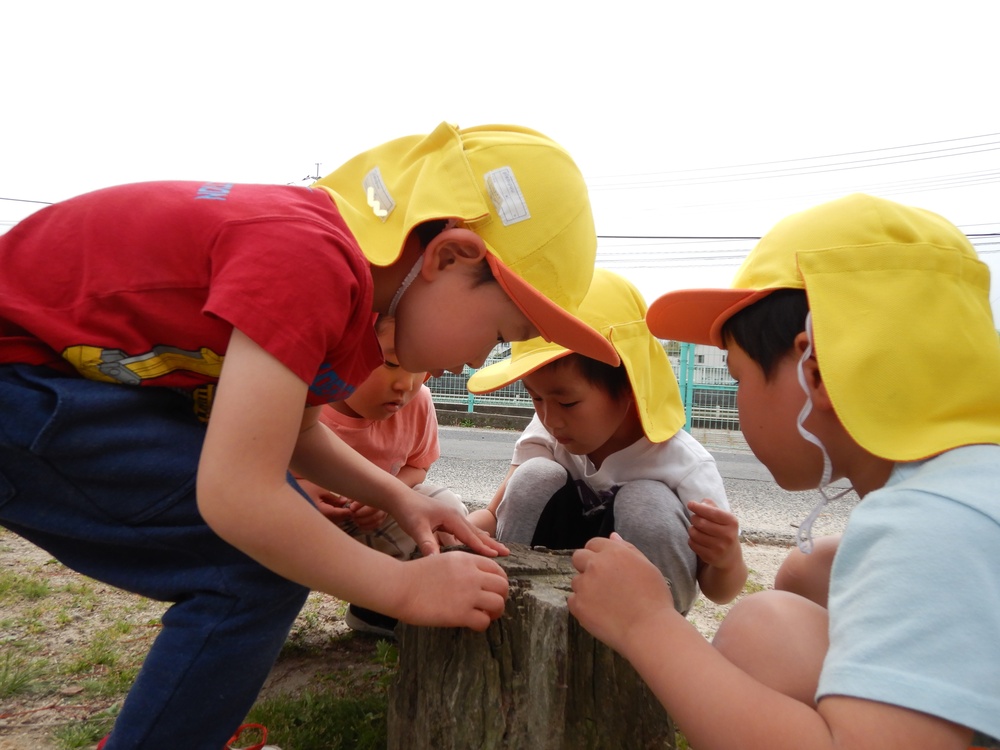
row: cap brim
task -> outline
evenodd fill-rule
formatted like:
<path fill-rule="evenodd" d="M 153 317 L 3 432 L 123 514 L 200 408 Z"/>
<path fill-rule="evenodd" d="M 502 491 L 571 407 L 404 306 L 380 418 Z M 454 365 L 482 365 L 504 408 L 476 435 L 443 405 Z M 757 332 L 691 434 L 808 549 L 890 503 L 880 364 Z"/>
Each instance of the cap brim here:
<path fill-rule="evenodd" d="M 472 374 L 467 383 L 467 388 L 471 393 L 484 394 L 497 390 L 517 381 L 555 360 L 568 354 L 569 350 L 555 343 L 549 343 L 540 348 L 534 348 L 526 354 L 519 356 L 512 356 L 500 362 L 481 369 Z"/>
<path fill-rule="evenodd" d="M 774 289 L 759 290 L 743 289 L 689 289 L 665 293 L 651 304 L 646 315 L 647 325 L 654 336 L 662 339 L 725 347 L 721 335 L 721 329 L 725 322 L 737 312 L 771 293 Z"/>
<path fill-rule="evenodd" d="M 491 252 L 486 255 L 495 278 L 511 299 L 532 323 L 544 339 L 564 347 L 569 350 L 613 366 L 620 364 L 620 358 L 612 345 L 602 334 L 543 295 L 531 285 L 510 270 Z"/>

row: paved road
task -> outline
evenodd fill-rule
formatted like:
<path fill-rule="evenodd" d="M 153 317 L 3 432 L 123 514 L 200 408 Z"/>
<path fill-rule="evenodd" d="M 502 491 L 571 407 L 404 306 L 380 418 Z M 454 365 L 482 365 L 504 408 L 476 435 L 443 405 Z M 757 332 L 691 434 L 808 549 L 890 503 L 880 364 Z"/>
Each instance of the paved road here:
<path fill-rule="evenodd" d="M 745 535 L 752 540 L 791 541 L 797 524 L 806 517 L 820 497 L 817 492 L 786 492 L 776 485 L 767 469 L 749 452 L 711 450 L 725 483 L 731 507 L 740 519 Z M 483 507 L 493 495 L 506 473 L 518 433 L 514 431 L 442 426 L 439 430 L 442 454 L 429 473 L 429 481 L 449 486 L 462 497 L 470 507 Z M 853 492 L 831 504 L 814 526 L 814 534 L 833 533 L 842 530 L 848 514 L 859 499 Z M 840 481 L 834 486 L 847 486 Z"/>

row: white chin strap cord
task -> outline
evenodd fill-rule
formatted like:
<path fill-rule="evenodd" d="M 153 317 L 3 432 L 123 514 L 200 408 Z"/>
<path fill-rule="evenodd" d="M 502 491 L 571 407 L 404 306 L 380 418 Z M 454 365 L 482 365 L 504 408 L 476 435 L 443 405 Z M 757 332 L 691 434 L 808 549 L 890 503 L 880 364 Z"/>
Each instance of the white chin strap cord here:
<path fill-rule="evenodd" d="M 797 418 L 797 429 L 802 437 L 819 448 L 823 458 L 823 471 L 818 488 L 821 498 L 807 517 L 800 525 L 797 531 L 796 540 L 797 547 L 805 554 L 809 554 L 813 551 L 812 526 L 829 502 L 840 498 L 850 492 L 852 488 L 848 488 L 831 495 L 827 489 L 832 477 L 832 464 L 825 447 L 819 439 L 805 428 L 804 423 L 813 408 L 809 389 L 804 374 L 804 364 L 813 354 L 813 338 L 811 312 L 807 314 L 805 324 L 808 344 L 797 364 L 797 374 L 799 383 L 807 398 Z"/>
<path fill-rule="evenodd" d="M 395 294 L 391 302 L 388 310 L 386 314 L 390 317 L 394 317 L 398 305 L 404 293 L 417 277 L 421 269 L 423 258 L 422 252 L 414 265 L 402 282 Z"/>

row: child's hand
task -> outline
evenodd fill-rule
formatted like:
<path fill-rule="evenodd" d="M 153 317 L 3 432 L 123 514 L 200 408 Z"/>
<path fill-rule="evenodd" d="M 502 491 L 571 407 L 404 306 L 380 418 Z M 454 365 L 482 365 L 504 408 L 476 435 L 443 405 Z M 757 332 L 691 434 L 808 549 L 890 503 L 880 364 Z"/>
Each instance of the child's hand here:
<path fill-rule="evenodd" d="M 458 546 L 459 544 L 458 540 L 452 535 L 446 532 L 439 531 L 434 533 L 441 548 L 442 547 Z"/>
<path fill-rule="evenodd" d="M 728 568 L 743 558 L 739 540 L 739 524 L 737 518 L 728 511 L 718 508 L 712 500 L 707 499 L 701 502 L 692 501 L 686 505 L 691 514 L 691 526 L 689 530 L 689 545 L 702 561 L 711 567 Z"/>
<path fill-rule="evenodd" d="M 371 533 L 380 527 L 388 516 L 386 512 L 373 506 L 366 505 L 357 501 L 353 501 L 343 496 L 328 492 L 323 492 L 318 495 L 316 504 L 321 513 L 332 522 L 342 524 L 351 520 L 361 532 Z"/>
<path fill-rule="evenodd" d="M 351 518 L 357 527 L 363 532 L 370 533 L 378 529 L 385 521 L 388 515 L 385 511 L 356 501 L 352 501 L 349 506 Z"/>
<path fill-rule="evenodd" d="M 489 510 L 484 508 L 480 508 L 469 513 L 467 517 L 470 523 L 488 534 L 492 537 L 496 537 L 496 532 L 497 520 L 494 514 Z"/>
<path fill-rule="evenodd" d="M 350 501 L 342 496 L 323 491 L 315 498 L 317 507 L 322 514 L 328 519 L 333 522 L 339 524 L 343 523 L 351 519 L 352 515 L 349 505 Z"/>
<path fill-rule="evenodd" d="M 673 598 L 668 584 L 659 570 L 633 545 L 623 540 L 616 532 L 609 538 L 592 538 L 583 549 L 574 552 L 572 560 L 579 573 L 572 581 L 573 593 L 567 598 L 570 611 L 592 635 L 622 654 L 632 640 L 630 633 L 666 612 L 674 613 Z"/>
<path fill-rule="evenodd" d="M 396 615 L 405 622 L 418 625 L 454 627 L 467 627 L 481 632 L 503 614 L 508 590 L 507 575 L 495 561 L 476 555 L 455 551 L 412 560 L 403 565 L 404 574 L 410 577 L 410 583 L 405 588 L 409 595 Z"/>
<path fill-rule="evenodd" d="M 450 503 L 443 502 L 411 490 L 411 495 L 394 506 L 392 514 L 398 524 L 417 544 L 417 548 L 423 556 L 438 554 L 441 546 L 435 533 L 441 532 L 451 535 L 458 543 L 466 545 L 474 552 L 491 557 L 509 554 L 508 547 L 493 539 L 486 533 L 469 522 L 467 516 Z"/>

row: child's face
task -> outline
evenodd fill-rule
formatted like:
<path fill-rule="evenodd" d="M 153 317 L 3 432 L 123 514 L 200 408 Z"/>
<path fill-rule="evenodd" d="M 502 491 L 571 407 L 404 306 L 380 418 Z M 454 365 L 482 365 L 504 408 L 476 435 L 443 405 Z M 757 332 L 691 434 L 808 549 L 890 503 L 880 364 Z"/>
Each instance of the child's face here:
<path fill-rule="evenodd" d="M 547 431 L 570 453 L 578 455 L 600 454 L 605 456 L 631 445 L 642 433 L 629 395 L 614 399 L 604 388 L 585 379 L 574 364 L 544 366 L 521 380 L 531 396 L 536 413 Z"/>
<path fill-rule="evenodd" d="M 358 416 L 377 421 L 388 419 L 405 406 L 416 394 L 424 381 L 426 373 L 420 372 L 415 373 L 404 370 L 397 362 L 395 348 L 395 324 L 390 320 L 382 323 L 378 336 L 385 362 L 373 371 L 369 376 L 344 403 Z"/>
<path fill-rule="evenodd" d="M 730 375 L 738 382 L 737 403 L 742 433 L 753 452 L 768 469 L 780 487 L 792 491 L 814 489 L 822 470 L 822 458 L 816 447 L 804 440 L 797 429 L 797 418 L 805 400 L 805 394 L 797 379 L 797 357 L 794 350 L 781 359 L 774 369 L 771 379 L 765 379 L 762 368 L 737 344 L 729 340 L 727 362 Z"/>
<path fill-rule="evenodd" d="M 481 367 L 492 350 L 499 342 L 527 340 L 538 335 L 538 331 L 495 281 L 479 283 L 479 270 L 474 266 L 453 263 L 436 275 L 432 282 L 419 277 L 401 300 L 396 318 L 396 350 L 401 366 L 412 371 L 425 371 L 437 376 L 446 370 L 458 373 L 467 365 L 475 369 Z"/>

